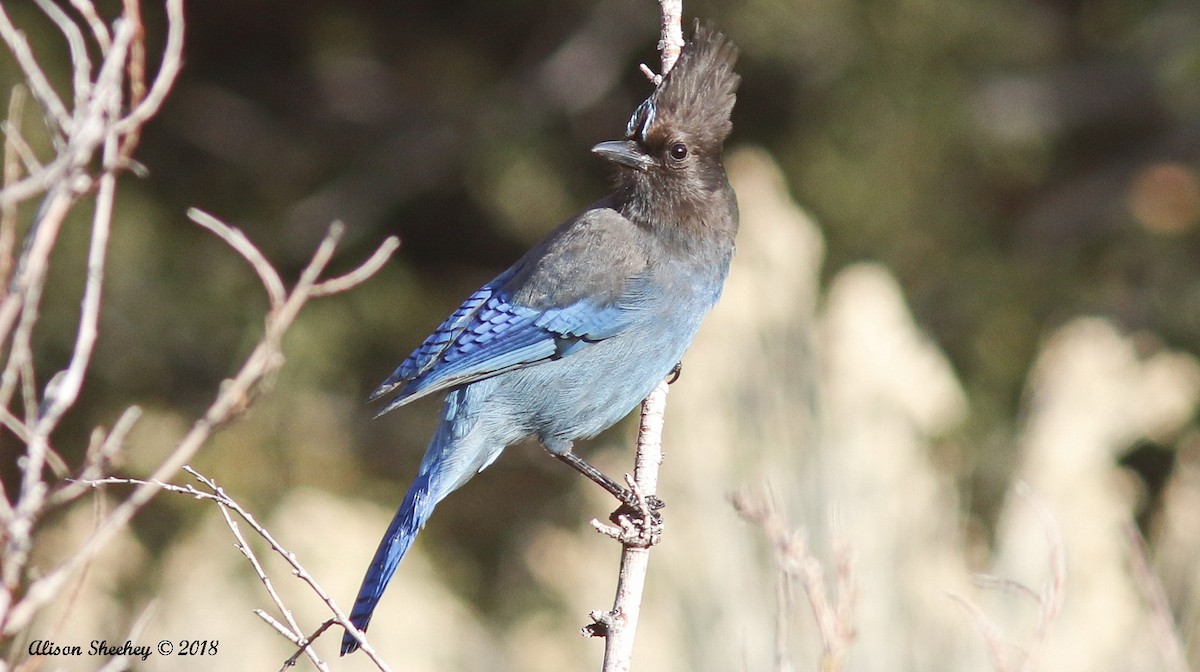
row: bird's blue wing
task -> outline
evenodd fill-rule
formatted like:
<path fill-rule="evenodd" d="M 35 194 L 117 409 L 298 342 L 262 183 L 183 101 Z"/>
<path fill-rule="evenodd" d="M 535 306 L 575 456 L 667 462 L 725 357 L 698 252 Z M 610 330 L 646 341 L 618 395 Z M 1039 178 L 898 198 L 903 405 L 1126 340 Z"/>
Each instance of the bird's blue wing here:
<path fill-rule="evenodd" d="M 538 309 L 520 305 L 503 289 L 503 276 L 474 293 L 407 358 L 373 395 L 372 400 L 396 390 L 399 394 L 380 413 L 385 413 L 416 398 L 545 360 L 563 357 L 590 343 L 608 338 L 622 330 L 630 321 L 630 308 L 622 305 L 597 306 L 587 299 L 581 299 L 564 306 Z"/>

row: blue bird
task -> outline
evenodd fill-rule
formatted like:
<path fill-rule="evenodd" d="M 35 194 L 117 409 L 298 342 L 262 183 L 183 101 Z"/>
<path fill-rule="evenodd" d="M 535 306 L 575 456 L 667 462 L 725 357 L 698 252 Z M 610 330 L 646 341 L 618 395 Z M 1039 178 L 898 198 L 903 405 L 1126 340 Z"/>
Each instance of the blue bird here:
<path fill-rule="evenodd" d="M 624 140 L 600 143 L 591 150 L 617 166 L 616 190 L 561 226 L 504 272 L 473 294 L 410 355 L 371 397 L 395 395 L 380 414 L 432 393 L 446 392 L 441 421 L 419 467 L 418 473 L 368 568 L 349 620 L 364 631 L 388 581 L 437 504 L 498 458 L 504 447 L 535 436 L 549 453 L 592 478 L 627 504 L 631 494 L 572 452 L 573 441 L 594 436 L 626 416 L 674 369 L 721 292 L 733 253 L 738 219 L 737 202 L 720 159 L 740 78 L 733 70 L 738 50 L 711 26 L 698 24 L 676 65 L 632 116 Z M 342 641 L 342 655 L 358 649 L 358 641 L 348 631 Z"/>

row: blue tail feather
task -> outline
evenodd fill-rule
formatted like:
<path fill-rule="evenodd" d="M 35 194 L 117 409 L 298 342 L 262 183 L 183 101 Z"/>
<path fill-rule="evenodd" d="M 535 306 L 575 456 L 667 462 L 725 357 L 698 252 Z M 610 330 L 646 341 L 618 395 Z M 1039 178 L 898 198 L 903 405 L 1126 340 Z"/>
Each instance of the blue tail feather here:
<path fill-rule="evenodd" d="M 375 608 L 400 562 L 432 512 L 437 501 L 431 497 L 430 476 L 428 470 L 423 469 L 412 485 L 383 538 L 365 575 L 350 616 L 351 622 L 362 631 L 366 629 Z M 342 643 L 341 656 L 359 649 L 359 643 L 351 633 L 345 632 Z"/>
<path fill-rule="evenodd" d="M 468 391 L 461 389 L 450 392 L 445 401 L 441 422 L 422 460 L 418 474 L 384 536 L 365 575 L 350 616 L 350 621 L 361 630 L 365 630 L 382 595 L 403 557 L 439 502 L 452 491 L 460 487 L 494 458 L 498 451 L 493 453 L 477 448 L 480 440 L 488 444 L 487 438 L 472 434 L 471 429 L 475 423 L 467 409 Z M 343 637 L 341 654 L 345 655 L 360 648 L 357 640 L 348 631 Z"/>

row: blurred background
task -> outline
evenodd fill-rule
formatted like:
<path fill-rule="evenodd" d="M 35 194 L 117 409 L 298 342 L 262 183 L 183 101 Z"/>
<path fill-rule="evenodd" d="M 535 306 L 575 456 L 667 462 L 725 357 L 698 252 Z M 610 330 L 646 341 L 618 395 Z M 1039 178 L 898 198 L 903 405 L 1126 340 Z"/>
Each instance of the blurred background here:
<path fill-rule="evenodd" d="M 771 547 L 727 502 L 740 489 L 774 500 L 822 558 L 844 542 L 856 557 L 856 637 L 846 670 L 1000 670 L 970 614 L 946 595 L 960 594 L 997 623 L 1011 663 L 1035 648 L 1042 670 L 1171 670 L 1171 638 L 1200 666 L 1200 363 L 1200 5 L 1192 0 L 744 0 L 687 0 L 684 16 L 711 19 L 741 47 L 741 84 L 726 161 L 743 210 L 738 256 L 723 301 L 704 326 L 669 400 L 663 489 L 668 533 L 655 555 L 635 664 L 646 670 L 774 670 L 775 591 Z M 574 211 L 605 194 L 610 175 L 588 148 L 617 136 L 650 88 L 637 63 L 657 64 L 658 5 L 648 0 L 509 2 L 207 0 L 188 3 L 185 70 L 136 155 L 150 173 L 121 182 L 100 340 L 81 403 L 55 441 L 68 459 L 79 456 L 89 431 L 134 403 L 146 408 L 119 473 L 149 474 L 260 337 L 266 302 L 255 276 L 225 245 L 184 217 L 194 205 L 240 228 L 292 279 L 335 218 L 348 228 L 334 271 L 352 268 L 387 235 L 399 234 L 404 247 L 379 275 L 352 293 L 311 303 L 284 343 L 288 361 L 270 393 L 194 462 L 271 528 L 345 607 L 418 464 L 439 408 L 431 399 L 376 420 L 365 397 L 458 303 Z M 587 526 L 612 508 L 602 493 L 530 445 L 516 447 L 439 509 L 382 601 L 369 634 L 396 670 L 595 670 L 602 645 L 577 636 L 589 610 L 610 605 L 619 549 Z M 89 573 L 75 600 L 49 612 L 8 660 L 34 638 L 124 640 L 134 617 L 151 608 L 145 639 L 220 639 L 224 666 L 277 670 L 290 649 L 249 611 L 268 602 L 213 505 L 161 494 Z M 87 230 L 73 229 L 59 250 L 40 333 L 45 371 L 62 366 L 74 340 Z M 70 79 L 60 35 L 30 1 L 5 0 L 5 9 L 30 38 L 61 91 Z M 1061 593 L 1064 605 L 1043 639 L 1036 634 L 1039 609 L 1018 591 L 973 586 L 978 572 Z M 628 421 L 582 448 L 611 474 L 631 469 L 633 425 Z M 49 563 L 93 523 L 87 505 L 44 523 L 41 551 Z M 799 669 L 813 669 L 821 647 L 802 594 L 786 642 Z M 325 616 L 280 564 L 276 581 L 313 629 Z M 1138 571 L 1127 522 L 1147 536 L 1153 574 Z M 211 669 L 212 661 L 152 657 L 137 669 Z M 145 0 L 152 55 L 162 40 L 161 6 Z M 0 91 L 19 80 L 11 55 L 0 56 Z M 48 669 L 98 666 L 100 660 L 47 659 Z M 1053 578 L 1055 552 L 1065 553 L 1065 582 Z M 334 669 L 369 669 L 359 654 Z M 317 645 L 332 658 L 338 633 Z M 1151 608 L 1156 586 L 1168 604 Z"/>

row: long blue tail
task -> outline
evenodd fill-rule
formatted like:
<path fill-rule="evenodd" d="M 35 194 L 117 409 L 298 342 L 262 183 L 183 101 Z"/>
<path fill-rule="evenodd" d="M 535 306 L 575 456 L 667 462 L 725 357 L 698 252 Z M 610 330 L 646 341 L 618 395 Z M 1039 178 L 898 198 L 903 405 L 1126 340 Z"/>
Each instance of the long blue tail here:
<path fill-rule="evenodd" d="M 362 631 L 366 629 L 376 606 L 399 564 L 418 533 L 431 514 L 437 502 L 430 497 L 430 472 L 423 468 L 410 489 L 381 541 L 365 575 L 350 616 L 351 622 Z M 347 631 L 342 640 L 341 655 L 349 654 L 359 648 L 359 642 Z"/>
<path fill-rule="evenodd" d="M 379 546 L 364 578 L 350 616 L 351 622 L 361 630 L 365 630 L 386 587 L 417 534 L 429 518 L 438 502 L 465 483 L 494 459 L 507 441 L 492 441 L 486 436 L 472 432 L 475 422 L 468 399 L 471 393 L 462 388 L 448 393 L 443 407 L 442 420 L 422 460 L 417 477 L 407 493 Z M 345 655 L 360 648 L 357 640 L 348 631 L 343 637 L 341 654 Z"/>

